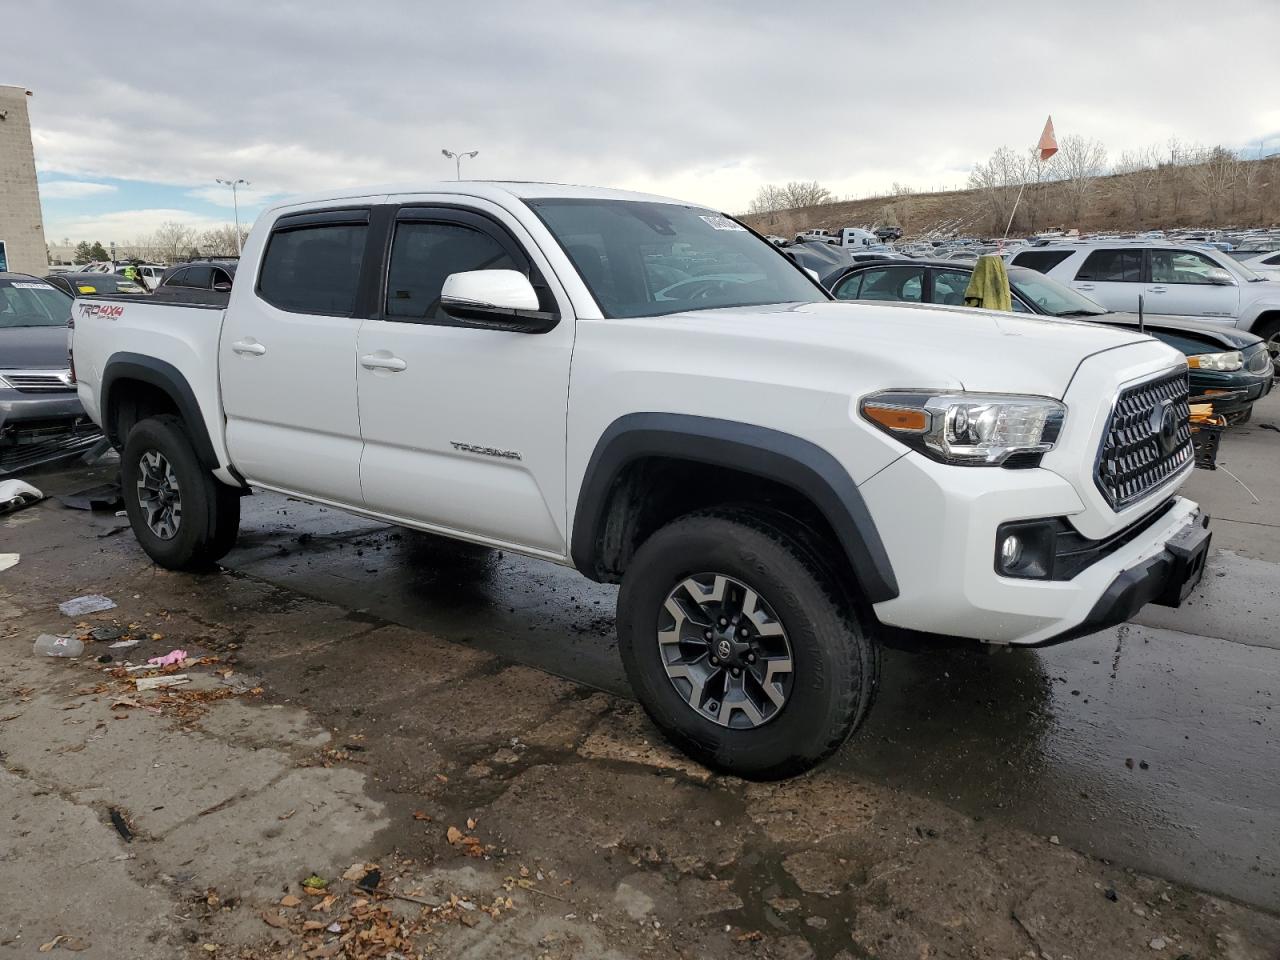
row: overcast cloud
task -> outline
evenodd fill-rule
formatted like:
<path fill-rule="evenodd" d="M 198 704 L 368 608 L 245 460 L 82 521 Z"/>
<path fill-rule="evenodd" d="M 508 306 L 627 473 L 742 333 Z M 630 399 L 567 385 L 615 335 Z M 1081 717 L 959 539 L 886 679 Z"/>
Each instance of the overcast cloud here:
<path fill-rule="evenodd" d="M 439 150 L 481 150 L 463 174 L 479 178 L 544 179 L 645 189 L 742 211 L 762 182 L 817 178 L 840 195 L 885 190 L 895 181 L 923 188 L 962 184 L 971 165 L 1001 145 L 1031 145 L 1050 111 L 1058 131 L 1100 138 L 1112 153 L 1177 137 L 1185 141 L 1279 150 L 1280 3 L 1072 2 L 1058 4 L 686 2 L 447 2 L 282 3 L 232 0 L 185 9 L 125 1 L 100 14 L 75 3 L 29 5 L 24 30 L 31 42 L 6 45 L 0 81 L 29 86 L 38 168 L 55 193 L 44 192 L 51 239 L 111 213 L 114 229 L 142 229 L 159 217 L 218 220 L 230 194 L 212 187 L 215 176 L 245 177 L 254 184 L 244 201 L 251 215 L 269 196 L 349 185 L 453 178 L 453 166 Z M 168 196 L 151 209 L 136 191 L 55 186 L 56 181 L 127 181 L 181 188 L 182 206 Z M 68 202 L 92 194 L 95 212 L 83 215 Z"/>

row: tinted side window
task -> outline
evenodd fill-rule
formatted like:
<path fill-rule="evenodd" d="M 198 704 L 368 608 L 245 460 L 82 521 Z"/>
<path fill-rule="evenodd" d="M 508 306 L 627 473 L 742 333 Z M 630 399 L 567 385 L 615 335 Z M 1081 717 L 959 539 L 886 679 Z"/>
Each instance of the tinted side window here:
<path fill-rule="evenodd" d="M 409 223 L 397 224 L 388 273 L 386 312 L 387 317 L 417 320 L 449 320 L 440 309 L 440 295 L 445 279 L 453 273 L 490 269 L 520 269 L 503 247 L 490 235 L 474 228 L 454 223 Z"/>
<path fill-rule="evenodd" d="M 922 298 L 924 267 L 895 266 L 865 271 L 858 299 L 865 300 L 897 301 L 920 302 Z"/>
<path fill-rule="evenodd" d="M 1061 263 L 1071 255 L 1071 250 L 1032 250 L 1019 253 L 1013 259 L 1012 264 L 1019 266 L 1024 266 L 1046 274 L 1057 265 Z"/>
<path fill-rule="evenodd" d="M 964 296 L 972 277 L 971 271 L 936 270 L 934 274 L 934 288 L 932 302 L 938 304 L 964 306 Z"/>
<path fill-rule="evenodd" d="M 367 230 L 367 224 L 321 224 L 274 232 L 270 239 L 259 276 L 259 294 L 264 300 L 280 309 L 292 312 L 350 317 L 354 309 Z"/>
<path fill-rule="evenodd" d="M 864 273 L 856 273 L 847 277 L 837 285 L 833 291 L 833 295 L 838 299 L 849 300 L 858 299 Z"/>
<path fill-rule="evenodd" d="M 1075 280 L 1089 280 L 1103 282 L 1141 282 L 1143 252 L 1139 249 L 1127 250 L 1096 250 L 1090 253 L 1075 276 Z"/>
<path fill-rule="evenodd" d="M 1220 265 L 1201 254 L 1191 251 L 1152 250 L 1152 283 L 1185 284 L 1208 284 L 1211 273 L 1220 273 L 1224 270 Z"/>
<path fill-rule="evenodd" d="M 212 268 L 207 266 L 198 266 L 189 268 L 181 274 L 182 279 L 176 284 L 182 286 L 201 289 L 210 289 L 212 281 Z"/>
<path fill-rule="evenodd" d="M 165 282 L 164 286 L 186 286 L 186 277 L 190 270 L 186 269 L 175 271 Z"/>

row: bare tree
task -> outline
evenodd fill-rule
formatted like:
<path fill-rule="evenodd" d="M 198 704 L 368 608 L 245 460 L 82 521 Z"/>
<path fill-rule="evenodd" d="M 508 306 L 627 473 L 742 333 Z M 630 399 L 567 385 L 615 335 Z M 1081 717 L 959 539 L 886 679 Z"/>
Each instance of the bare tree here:
<path fill-rule="evenodd" d="M 1135 222 L 1140 221 L 1146 214 L 1154 199 L 1158 198 L 1161 176 L 1159 168 L 1159 155 L 1155 147 L 1123 152 L 1114 172 L 1119 175 L 1117 182 L 1119 191 L 1129 203 Z"/>
<path fill-rule="evenodd" d="M 1019 197 L 1029 179 L 1033 179 L 1032 162 L 1033 151 L 1025 154 L 1002 146 L 986 162 L 975 165 L 968 178 L 968 187 L 977 193 L 979 221 L 989 228 L 987 232 L 1003 232 L 1019 201 Z"/>
<path fill-rule="evenodd" d="M 784 209 L 795 209 L 829 203 L 836 199 L 831 192 L 816 181 L 801 182 L 797 181 L 788 182 L 781 190 L 784 200 Z"/>
<path fill-rule="evenodd" d="M 1058 153 L 1053 158 L 1052 175 L 1061 180 L 1061 189 L 1069 217 L 1078 223 L 1084 215 L 1098 178 L 1104 173 L 1106 166 L 1106 149 L 1100 141 L 1077 135 L 1067 135 L 1060 140 Z"/>
<path fill-rule="evenodd" d="M 1185 167 L 1197 150 L 1183 143 L 1175 136 L 1167 141 L 1168 161 L 1161 168 L 1161 192 L 1168 197 L 1172 208 L 1170 214 L 1174 218 L 1178 217 L 1187 191 L 1189 180 Z"/>
<path fill-rule="evenodd" d="M 220 227 L 209 229 L 199 235 L 199 247 L 202 254 L 206 256 L 236 256 L 239 251 L 236 234 L 236 227 L 227 223 Z M 240 246 L 247 239 L 248 231 L 241 229 Z"/>
<path fill-rule="evenodd" d="M 752 201 L 748 209 L 749 214 L 762 214 L 775 212 L 785 208 L 785 202 L 782 189 L 774 185 L 770 184 L 761 186 L 756 196 Z"/>
<path fill-rule="evenodd" d="M 1192 187 L 1207 205 L 1210 221 L 1218 223 L 1234 191 L 1239 174 L 1239 161 L 1233 151 L 1218 146 L 1200 152 L 1193 163 L 1186 168 L 1187 176 Z"/>
<path fill-rule="evenodd" d="M 195 232 L 186 225 L 170 221 L 162 224 L 151 237 L 149 245 L 153 250 L 157 258 L 168 263 L 172 263 L 188 255 L 195 242 Z"/>

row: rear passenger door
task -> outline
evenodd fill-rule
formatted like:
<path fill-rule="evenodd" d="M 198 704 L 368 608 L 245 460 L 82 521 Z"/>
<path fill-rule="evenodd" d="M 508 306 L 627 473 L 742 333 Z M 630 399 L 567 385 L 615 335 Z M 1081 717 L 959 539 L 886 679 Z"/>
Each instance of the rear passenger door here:
<path fill-rule="evenodd" d="M 356 390 L 355 356 L 358 330 L 372 300 L 375 271 L 363 272 L 370 240 L 370 205 L 302 212 L 277 218 L 265 243 L 265 250 L 246 251 L 239 284 L 234 284 L 219 346 L 219 370 L 229 450 L 235 467 L 253 483 L 344 505 L 362 506 L 359 471 L 362 444 Z"/>
<path fill-rule="evenodd" d="M 552 272 L 520 225 L 480 200 L 465 208 L 406 198 L 390 227 L 388 265 L 377 311 L 360 329 L 357 364 L 360 419 L 365 447 L 360 472 L 365 501 L 370 510 L 430 527 L 562 558 L 567 554 L 565 482 L 567 395 L 574 326 L 566 297 L 543 280 Z M 561 320 L 550 332 L 535 334 L 483 328 L 454 319 L 440 307 L 441 287 L 449 274 L 483 269 L 515 269 L 531 277 L 545 311 L 560 313 Z"/>
<path fill-rule="evenodd" d="M 1091 299 L 1112 311 L 1137 311 L 1139 295 L 1144 293 L 1144 249 L 1132 248 L 1096 249 L 1089 252 L 1069 284 Z"/>

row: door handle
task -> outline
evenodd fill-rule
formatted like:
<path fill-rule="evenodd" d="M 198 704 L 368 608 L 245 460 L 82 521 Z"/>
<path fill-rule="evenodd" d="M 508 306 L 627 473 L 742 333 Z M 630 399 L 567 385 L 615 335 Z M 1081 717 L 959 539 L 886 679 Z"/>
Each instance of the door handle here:
<path fill-rule="evenodd" d="M 380 356 L 375 354 L 361 356 L 360 363 L 364 368 L 372 370 L 385 370 L 393 372 L 401 372 L 407 368 L 407 363 L 402 359 L 392 356 Z"/>
<path fill-rule="evenodd" d="M 1095 289 L 1094 284 L 1077 284 L 1076 287 L 1081 290 L 1091 290 Z"/>
<path fill-rule="evenodd" d="M 262 344 L 252 340 L 238 340 L 231 344 L 233 351 L 238 354 L 245 355 L 261 356 L 267 352 L 267 348 Z"/>
<path fill-rule="evenodd" d="M 1163 286 L 1150 286 L 1147 288 L 1147 292 L 1152 293 L 1162 293 L 1167 292 L 1167 288 Z"/>

